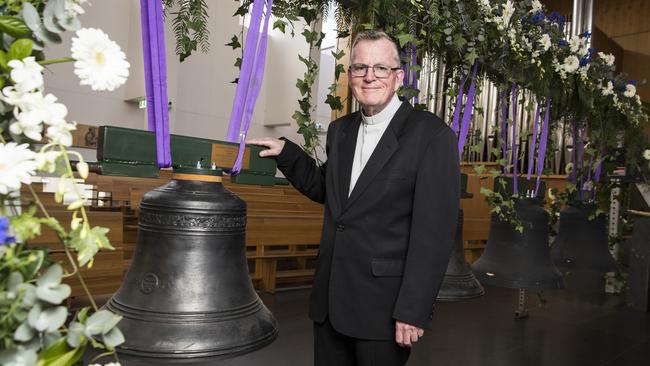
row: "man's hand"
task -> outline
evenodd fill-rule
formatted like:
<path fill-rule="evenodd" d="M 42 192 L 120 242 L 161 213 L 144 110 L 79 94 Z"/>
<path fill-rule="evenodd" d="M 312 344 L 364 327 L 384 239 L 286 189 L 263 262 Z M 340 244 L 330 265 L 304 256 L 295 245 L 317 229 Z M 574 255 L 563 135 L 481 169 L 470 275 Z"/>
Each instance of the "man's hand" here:
<path fill-rule="evenodd" d="M 397 342 L 399 346 L 406 347 L 411 347 L 413 343 L 417 342 L 419 338 L 423 336 L 424 330 L 409 324 L 398 321 L 396 321 L 396 327 L 395 325 L 396 332 L 395 337 Z"/>
<path fill-rule="evenodd" d="M 259 154 L 260 157 L 269 157 L 278 156 L 284 147 L 285 141 L 283 140 L 272 138 L 266 137 L 264 138 L 260 138 L 250 139 L 246 141 L 246 143 L 256 145 L 267 147 L 267 150 L 262 150 Z"/>

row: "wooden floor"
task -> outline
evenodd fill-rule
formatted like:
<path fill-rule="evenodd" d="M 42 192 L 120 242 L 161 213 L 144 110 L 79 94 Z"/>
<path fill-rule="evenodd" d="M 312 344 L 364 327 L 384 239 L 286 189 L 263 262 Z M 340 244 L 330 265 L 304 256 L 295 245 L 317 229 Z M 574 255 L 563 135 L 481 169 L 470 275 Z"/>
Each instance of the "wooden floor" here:
<path fill-rule="evenodd" d="M 575 290 L 545 291 L 546 307 L 540 307 L 537 295 L 533 293 L 528 299 L 530 314 L 529 319 L 515 320 L 512 314 L 516 306 L 517 290 L 486 286 L 486 294 L 483 298 L 458 302 L 438 302 L 433 325 L 435 329 L 427 334 L 414 348 L 407 366 L 641 366 L 650 365 L 650 313 L 644 313 L 623 308 L 621 296 Z M 274 295 L 264 294 L 262 298 L 278 319 L 280 332 L 274 343 L 259 351 L 213 364 L 229 366 L 302 366 L 312 365 L 313 346 L 312 325 L 307 316 L 307 306 L 309 290 L 281 291 Z"/>

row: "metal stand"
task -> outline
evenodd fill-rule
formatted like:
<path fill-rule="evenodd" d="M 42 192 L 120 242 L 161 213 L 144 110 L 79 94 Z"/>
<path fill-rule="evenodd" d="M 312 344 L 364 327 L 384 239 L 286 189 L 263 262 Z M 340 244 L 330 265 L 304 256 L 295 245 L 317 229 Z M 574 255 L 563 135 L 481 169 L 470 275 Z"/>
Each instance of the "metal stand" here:
<path fill-rule="evenodd" d="M 517 309 L 514 314 L 515 314 L 515 319 L 523 319 L 528 317 L 528 311 L 525 306 L 526 296 L 526 290 L 520 287 L 519 292 L 518 301 L 518 305 Z"/>

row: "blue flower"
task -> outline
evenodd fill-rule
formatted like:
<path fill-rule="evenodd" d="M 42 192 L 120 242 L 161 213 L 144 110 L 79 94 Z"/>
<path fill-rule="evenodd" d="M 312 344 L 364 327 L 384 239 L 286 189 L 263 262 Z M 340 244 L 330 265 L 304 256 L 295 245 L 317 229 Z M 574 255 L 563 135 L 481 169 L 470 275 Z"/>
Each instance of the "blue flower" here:
<path fill-rule="evenodd" d="M 559 44 L 559 45 L 563 46 L 567 46 L 568 44 L 568 42 L 564 39 L 560 39 Z"/>
<path fill-rule="evenodd" d="M 585 66 L 589 63 L 590 59 L 589 56 L 584 56 L 586 57 L 581 58 L 579 63 L 580 67 L 584 67 Z"/>
<path fill-rule="evenodd" d="M 587 31 L 586 31 L 582 34 L 580 35 L 585 38 L 590 38 L 591 36 L 591 32 Z"/>
<path fill-rule="evenodd" d="M 629 80 L 628 84 L 631 84 L 636 86 L 637 85 L 637 81 L 635 80 Z"/>
<path fill-rule="evenodd" d="M 8 235 L 9 224 L 9 220 L 7 217 L 1 216 L 0 217 L 0 245 L 3 245 L 15 242 L 15 238 L 12 236 Z"/>
<path fill-rule="evenodd" d="M 532 18 L 531 21 L 536 24 L 542 21 L 545 17 L 543 12 L 541 11 L 539 11 L 535 13 Z"/>

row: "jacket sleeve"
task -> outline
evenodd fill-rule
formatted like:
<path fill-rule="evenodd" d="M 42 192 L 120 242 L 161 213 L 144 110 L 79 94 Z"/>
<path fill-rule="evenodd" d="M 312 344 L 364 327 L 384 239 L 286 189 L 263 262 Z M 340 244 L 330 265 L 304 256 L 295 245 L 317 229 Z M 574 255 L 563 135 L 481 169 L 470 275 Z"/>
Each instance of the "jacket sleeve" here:
<path fill-rule="evenodd" d="M 450 128 L 444 128 L 433 137 L 419 163 L 414 196 L 409 242 L 401 285 L 393 314 L 394 319 L 422 328 L 429 329 L 435 300 L 444 276 L 453 247 L 460 199 L 460 178 L 459 161 L 456 136 Z"/>
<path fill-rule="evenodd" d="M 276 158 L 278 168 L 296 189 L 312 200 L 319 203 L 324 203 L 326 199 L 326 177 L 327 161 L 319 167 L 315 160 L 311 157 L 299 146 L 287 139 L 283 137 L 285 144 L 281 152 Z M 331 129 L 331 125 L 328 131 L 328 136 L 326 144 L 326 153 L 329 153 L 329 138 Z"/>

